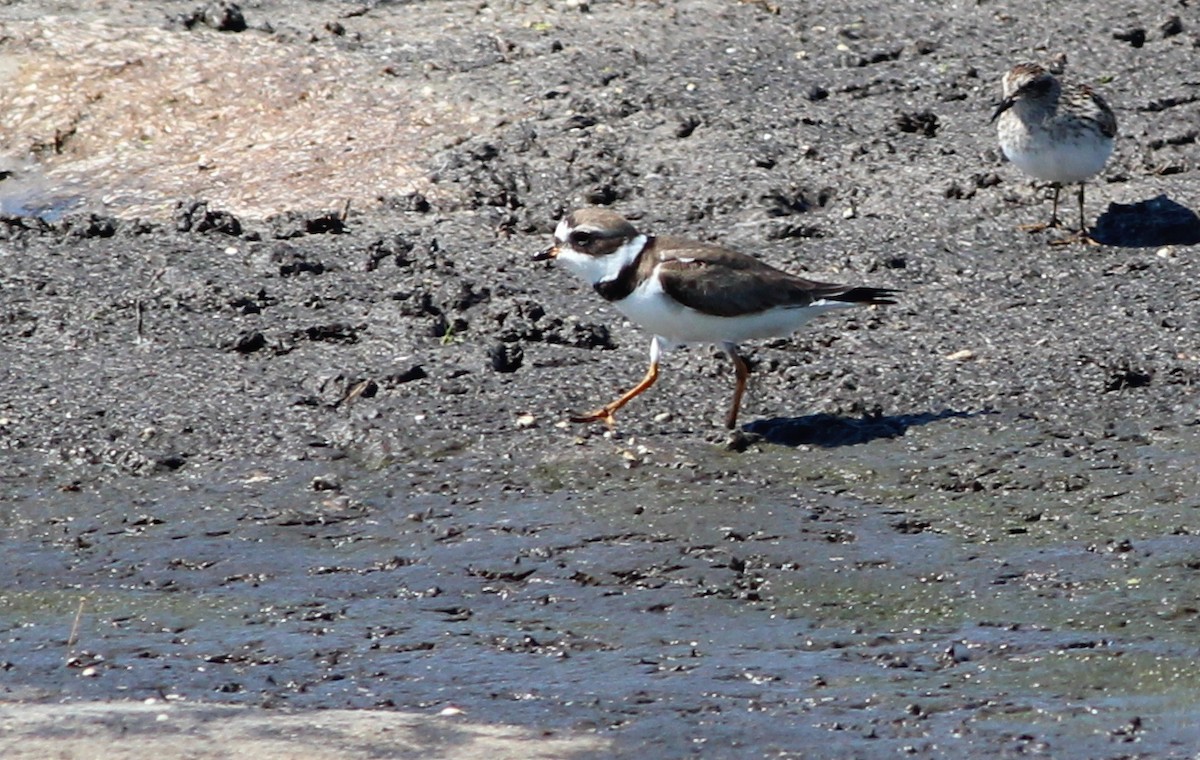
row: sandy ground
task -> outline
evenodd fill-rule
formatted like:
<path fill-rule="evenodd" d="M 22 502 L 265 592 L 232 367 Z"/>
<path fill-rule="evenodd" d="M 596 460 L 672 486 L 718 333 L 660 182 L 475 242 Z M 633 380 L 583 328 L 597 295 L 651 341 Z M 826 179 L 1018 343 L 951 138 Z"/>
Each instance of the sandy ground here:
<path fill-rule="evenodd" d="M 1185 5 L 1066 2 L 1047 20 L 1040 4 L 863 4 L 579 2 L 247 3 L 240 10 L 188 3 L 62 3 L 38 0 L 0 8 L 0 447 L 0 543 L 10 562 L 0 599 L 0 753 L 5 757 L 806 757 L 1194 757 L 1200 672 L 1200 403 L 1197 185 L 1200 19 Z M 809 276 L 902 290 L 897 306 L 835 315 L 789 338 L 747 346 L 755 372 L 736 440 L 720 427 L 733 382 L 724 357 L 701 345 L 668 355 L 660 383 L 622 412 L 616 432 L 564 420 L 613 396 L 643 374 L 649 338 L 562 271 L 530 260 L 569 207 L 611 204 L 649 231 L 719 240 Z M 1049 216 L 1049 195 L 1002 161 L 989 120 L 1007 66 L 1066 55 L 1066 75 L 1104 91 L 1121 123 L 1115 156 L 1086 194 L 1097 247 L 1048 245 L 1063 232 L 1016 229 Z"/>

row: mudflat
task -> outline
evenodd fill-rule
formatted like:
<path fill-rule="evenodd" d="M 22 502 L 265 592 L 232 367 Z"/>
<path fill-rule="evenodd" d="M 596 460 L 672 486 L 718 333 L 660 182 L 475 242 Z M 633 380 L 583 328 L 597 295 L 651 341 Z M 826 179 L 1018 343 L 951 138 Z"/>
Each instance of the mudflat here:
<path fill-rule="evenodd" d="M 70 3 L 36 0 L 0 8 L 0 548 L 0 753 L 5 757 L 805 757 L 1191 757 L 1199 745 L 1200 635 L 1200 312 L 1197 200 L 1200 20 L 1183 5 L 1066 1 L 1046 18 L 1043 4 L 680 2 L 446 2 Z M 897 305 L 829 315 L 792 337 L 745 345 L 754 372 L 736 436 L 720 426 L 734 382 L 726 357 L 704 345 L 667 354 L 659 384 L 618 413 L 616 430 L 565 421 L 629 388 L 644 372 L 650 338 L 563 270 L 530 260 L 569 208 L 608 204 L 649 232 L 721 242 L 808 277 L 901 290 Z M 1115 155 L 1086 191 L 1095 246 L 1048 244 L 1070 230 L 1019 231 L 1049 216 L 1050 195 L 1001 158 L 991 117 L 1004 70 L 1020 60 L 1048 61 L 1105 94 L 1120 123 Z"/>

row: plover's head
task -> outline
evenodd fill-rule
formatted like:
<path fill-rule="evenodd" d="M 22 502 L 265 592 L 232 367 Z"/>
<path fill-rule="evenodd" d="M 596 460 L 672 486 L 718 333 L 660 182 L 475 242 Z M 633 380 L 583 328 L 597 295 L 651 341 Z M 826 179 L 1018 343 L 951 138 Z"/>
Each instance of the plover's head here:
<path fill-rule="evenodd" d="M 992 117 L 993 122 L 1003 113 L 1021 101 L 1038 102 L 1056 98 L 1060 88 L 1058 80 L 1045 68 L 1035 63 L 1021 63 L 1013 67 L 1002 77 L 1002 100 Z"/>
<path fill-rule="evenodd" d="M 576 210 L 566 215 L 556 227 L 553 245 L 535 255 L 534 260 L 557 259 L 585 281 L 593 284 L 616 277 L 620 270 L 637 257 L 647 240 L 631 223 L 618 214 L 608 209 L 591 207 Z"/>

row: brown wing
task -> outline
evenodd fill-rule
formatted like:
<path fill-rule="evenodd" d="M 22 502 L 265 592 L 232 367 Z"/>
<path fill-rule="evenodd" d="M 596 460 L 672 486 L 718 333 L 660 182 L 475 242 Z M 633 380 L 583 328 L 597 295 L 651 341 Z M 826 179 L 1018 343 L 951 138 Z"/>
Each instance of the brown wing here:
<path fill-rule="evenodd" d="M 855 303 L 894 303 L 889 297 L 892 290 L 858 287 L 808 280 L 785 272 L 740 252 L 688 241 L 663 239 L 656 242 L 662 287 L 667 294 L 684 305 L 697 310 L 722 316 L 734 316 L 757 313 L 777 307 L 800 308 L 812 305 L 814 301 L 825 299 Z"/>

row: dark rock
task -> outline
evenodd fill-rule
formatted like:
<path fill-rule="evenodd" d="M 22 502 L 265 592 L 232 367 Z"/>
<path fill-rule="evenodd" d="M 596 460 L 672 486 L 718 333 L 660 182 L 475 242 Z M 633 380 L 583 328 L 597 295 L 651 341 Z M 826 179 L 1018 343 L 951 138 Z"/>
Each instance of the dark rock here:
<path fill-rule="evenodd" d="M 683 139 L 690 137 L 701 123 L 701 121 L 696 115 L 689 115 L 681 120 L 674 129 L 673 133 L 676 138 Z"/>
<path fill-rule="evenodd" d="M 209 27 L 218 31 L 233 32 L 241 32 L 247 29 L 246 21 L 239 5 L 235 3 L 222 0 L 208 5 L 203 9 L 203 22 Z"/>
<path fill-rule="evenodd" d="M 1159 31 L 1163 38 L 1168 38 L 1179 34 L 1184 31 L 1184 25 L 1178 15 L 1169 15 L 1159 26 Z"/>
<path fill-rule="evenodd" d="M 294 334 L 295 338 L 303 338 L 310 341 L 335 343 L 347 345 L 357 343 L 359 339 L 358 335 L 362 328 L 344 323 L 331 323 L 311 326 Z"/>
<path fill-rule="evenodd" d="M 189 201 L 176 204 L 174 216 L 176 229 L 181 232 L 191 232 L 200 233 L 215 232 L 232 236 L 239 236 L 242 232 L 242 226 L 237 217 L 228 212 L 210 210 L 206 201 Z"/>
<path fill-rule="evenodd" d="M 544 340 L 548 343 L 570 345 L 578 348 L 607 350 L 617 348 L 612 341 L 608 328 L 604 325 L 592 323 L 582 323 L 571 321 L 565 323 L 560 320 L 554 319 L 543 330 Z"/>
<path fill-rule="evenodd" d="M 380 262 L 388 258 L 392 258 L 395 265 L 402 268 L 411 266 L 412 260 L 409 255 L 414 249 L 414 244 L 403 235 L 398 234 L 385 238 L 377 239 L 367 247 L 367 258 L 366 271 L 374 271 L 378 266 Z"/>
<path fill-rule="evenodd" d="M 791 216 L 827 206 L 834 197 L 836 191 L 831 187 L 824 187 L 814 188 L 803 186 L 791 185 L 784 187 L 778 187 L 760 196 L 760 201 L 763 205 L 766 214 L 771 217 Z"/>
<path fill-rule="evenodd" d="M 824 100 L 829 97 L 829 91 L 825 88 L 818 85 L 811 85 L 806 89 L 805 96 L 809 101 L 816 102 Z"/>
<path fill-rule="evenodd" d="M 895 123 L 902 133 L 916 133 L 928 138 L 936 137 L 939 127 L 939 121 L 937 115 L 927 109 L 919 112 L 902 112 L 896 116 Z"/>
<path fill-rule="evenodd" d="M 446 342 L 460 335 L 468 330 L 469 324 L 465 319 L 459 318 L 450 319 L 446 315 L 439 313 L 433 319 L 430 323 L 428 329 L 428 334 L 430 337 L 439 338 Z"/>
<path fill-rule="evenodd" d="M 60 221 L 57 226 L 68 234 L 69 238 L 76 239 L 107 238 L 115 235 L 118 229 L 119 221 L 113 217 L 103 216 L 92 213 L 68 216 Z"/>
<path fill-rule="evenodd" d="M 1112 368 L 1104 388 L 1105 392 L 1112 392 L 1149 386 L 1153 382 L 1154 372 L 1134 366 L 1125 360 Z"/>
<path fill-rule="evenodd" d="M 1140 48 L 1144 45 L 1147 38 L 1146 29 L 1139 27 L 1117 30 L 1112 33 L 1113 38 L 1122 41 L 1129 42 L 1135 48 Z"/>
<path fill-rule="evenodd" d="M 287 212 L 270 218 L 266 221 L 270 227 L 270 236 L 279 239 L 292 239 L 308 235 L 333 234 L 344 234 L 347 230 L 343 212 L 325 212 L 313 214 L 294 212 Z"/>
<path fill-rule="evenodd" d="M 10 214 L 0 214 L 0 240 L 16 240 L 28 234 L 45 234 L 53 231 L 53 227 L 47 222 L 39 217 L 33 216 Z"/>
<path fill-rule="evenodd" d="M 422 379 L 428 377 L 427 373 L 421 365 L 414 365 L 405 370 L 391 374 L 384 378 L 384 383 L 388 388 Z"/>
<path fill-rule="evenodd" d="M 264 335 L 258 331 L 249 331 L 238 336 L 232 344 L 232 349 L 239 353 L 247 354 L 255 352 L 265 347 L 267 343 Z"/>
<path fill-rule="evenodd" d="M 308 251 L 286 243 L 273 244 L 267 257 L 269 262 L 277 267 L 276 270 L 280 277 L 291 277 L 303 274 L 320 275 L 325 273 L 326 269 L 325 265 L 319 260 L 310 260 Z"/>
<path fill-rule="evenodd" d="M 497 372 L 504 373 L 513 373 L 522 366 L 524 358 L 524 352 L 521 346 L 516 344 L 495 343 L 489 350 L 489 360 L 491 368 Z"/>
<path fill-rule="evenodd" d="M 153 460 L 155 470 L 172 472 L 177 470 L 184 466 L 187 462 L 187 456 L 183 454 L 173 453 L 159 456 Z"/>
<path fill-rule="evenodd" d="M 432 207 L 426 196 L 419 192 L 412 192 L 402 195 L 387 196 L 379 198 L 381 205 L 384 209 L 409 213 L 428 213 Z"/>
<path fill-rule="evenodd" d="M 825 234 L 821 228 L 815 225 L 799 224 L 781 222 L 767 227 L 764 232 L 764 237 L 769 240 L 806 239 L 824 237 Z"/>
<path fill-rule="evenodd" d="M 220 0 L 176 17 L 175 21 L 186 29 L 190 30 L 202 25 L 218 31 L 236 33 L 245 31 L 248 27 L 241 9 L 238 4 L 224 0 Z"/>

